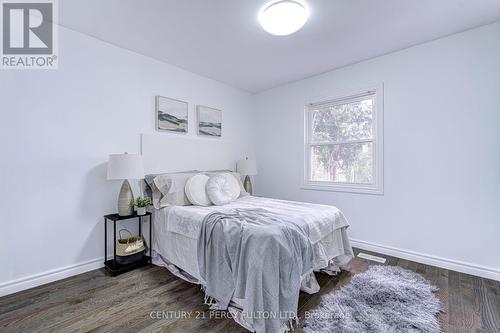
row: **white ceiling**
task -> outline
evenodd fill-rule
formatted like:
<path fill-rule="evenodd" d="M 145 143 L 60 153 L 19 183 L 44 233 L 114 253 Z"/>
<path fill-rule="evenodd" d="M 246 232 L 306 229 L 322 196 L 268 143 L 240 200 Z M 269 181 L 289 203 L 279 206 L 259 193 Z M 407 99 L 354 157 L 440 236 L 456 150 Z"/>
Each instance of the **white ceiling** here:
<path fill-rule="evenodd" d="M 119 46 L 163 61 L 193 72 L 251 92 L 256 92 L 391 52 L 465 30 L 500 20 L 500 0 L 307 0 L 311 13 L 309 20 L 302 29 L 292 35 L 284 37 L 273 36 L 262 30 L 257 21 L 257 13 L 266 0 L 66 0 L 59 1 L 60 23 L 64 26 L 82 32 Z"/>

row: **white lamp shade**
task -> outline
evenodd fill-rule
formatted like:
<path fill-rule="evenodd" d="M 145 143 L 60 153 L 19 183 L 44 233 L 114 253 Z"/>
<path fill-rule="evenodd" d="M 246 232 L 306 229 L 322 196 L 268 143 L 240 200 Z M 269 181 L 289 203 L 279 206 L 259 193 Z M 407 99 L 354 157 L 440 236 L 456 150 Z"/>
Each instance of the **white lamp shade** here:
<path fill-rule="evenodd" d="M 110 180 L 138 179 L 144 179 L 144 170 L 143 163 L 141 155 L 133 154 L 126 154 L 115 154 L 109 155 L 108 167 L 107 172 L 107 179 Z"/>
<path fill-rule="evenodd" d="M 243 175 L 257 175 L 257 169 L 256 162 L 255 160 L 245 159 L 246 160 L 241 160 L 237 162 L 237 172 L 238 172 Z"/>

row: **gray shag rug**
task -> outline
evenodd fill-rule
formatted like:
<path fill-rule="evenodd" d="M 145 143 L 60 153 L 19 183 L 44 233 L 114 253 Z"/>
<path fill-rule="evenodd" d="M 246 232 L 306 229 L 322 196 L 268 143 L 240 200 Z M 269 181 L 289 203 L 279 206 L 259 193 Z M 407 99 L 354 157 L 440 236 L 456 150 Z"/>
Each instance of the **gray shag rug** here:
<path fill-rule="evenodd" d="M 349 285 L 323 296 L 319 308 L 306 314 L 303 326 L 304 332 L 309 333 L 329 332 L 336 333 L 358 333 L 362 332 L 387 333 L 398 333 L 417 332 L 434 333 L 441 332 L 437 319 L 437 315 L 443 308 L 434 293 L 438 289 L 428 281 L 418 274 L 395 266 L 371 266 L 366 272 L 355 275 Z"/>

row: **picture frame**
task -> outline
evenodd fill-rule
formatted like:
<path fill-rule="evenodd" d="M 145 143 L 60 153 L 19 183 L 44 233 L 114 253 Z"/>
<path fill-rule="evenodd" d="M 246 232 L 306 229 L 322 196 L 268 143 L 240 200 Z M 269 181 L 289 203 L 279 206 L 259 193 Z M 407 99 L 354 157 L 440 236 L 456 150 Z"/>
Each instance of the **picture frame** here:
<path fill-rule="evenodd" d="M 217 138 L 222 138 L 222 110 L 217 109 L 201 105 L 196 105 L 197 115 L 197 131 L 199 136 L 203 136 Z"/>
<path fill-rule="evenodd" d="M 188 102 L 157 95 L 155 99 L 155 120 L 156 124 L 155 126 L 157 131 L 184 134 L 188 134 L 188 119 L 189 117 L 188 112 Z"/>

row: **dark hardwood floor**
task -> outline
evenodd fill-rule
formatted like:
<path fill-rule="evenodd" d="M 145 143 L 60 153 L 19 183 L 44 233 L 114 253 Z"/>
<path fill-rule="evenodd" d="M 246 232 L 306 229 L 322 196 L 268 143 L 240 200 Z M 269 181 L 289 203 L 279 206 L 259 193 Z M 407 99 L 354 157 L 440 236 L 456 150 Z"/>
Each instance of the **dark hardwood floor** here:
<path fill-rule="evenodd" d="M 225 312 L 210 311 L 203 303 L 203 294 L 199 287 L 183 281 L 162 268 L 154 266 L 148 266 L 116 277 L 111 277 L 102 269 L 93 271 L 0 298 L 0 332 L 247 332 L 232 320 L 224 318 Z M 500 282 L 476 277 L 388 256 L 378 255 L 387 258 L 386 265 L 396 265 L 420 273 L 440 288 L 438 296 L 444 306 L 444 312 L 439 315 L 439 322 L 444 332 L 500 332 Z M 322 290 L 313 296 L 301 293 L 299 314 L 302 318 L 305 312 L 317 307 L 322 295 L 347 284 L 354 275 L 378 263 L 358 258 L 354 258 L 350 271 L 346 271 L 335 277 L 316 274 Z M 301 332 L 300 328 L 294 332 Z"/>

